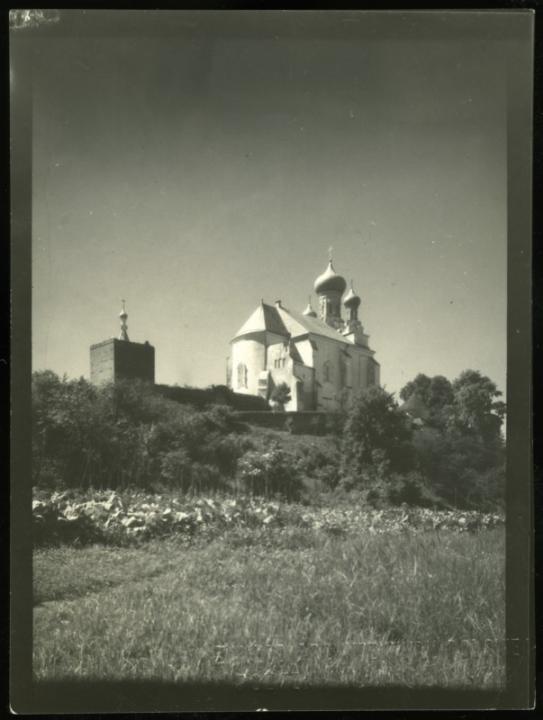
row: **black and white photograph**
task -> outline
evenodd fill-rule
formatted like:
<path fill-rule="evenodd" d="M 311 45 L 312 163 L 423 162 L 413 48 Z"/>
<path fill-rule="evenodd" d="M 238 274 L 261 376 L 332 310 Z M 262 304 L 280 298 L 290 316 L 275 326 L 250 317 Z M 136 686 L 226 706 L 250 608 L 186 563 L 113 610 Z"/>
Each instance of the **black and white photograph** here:
<path fill-rule="evenodd" d="M 527 11 L 71 10 L 10 10 L 12 238 L 14 352 L 26 353 L 13 374 L 12 516 L 22 515 L 11 541 L 17 576 L 12 575 L 12 708 L 18 712 L 131 712 L 217 710 L 528 707 L 532 701 L 530 440 L 528 415 L 530 388 L 530 181 L 533 12 Z"/>

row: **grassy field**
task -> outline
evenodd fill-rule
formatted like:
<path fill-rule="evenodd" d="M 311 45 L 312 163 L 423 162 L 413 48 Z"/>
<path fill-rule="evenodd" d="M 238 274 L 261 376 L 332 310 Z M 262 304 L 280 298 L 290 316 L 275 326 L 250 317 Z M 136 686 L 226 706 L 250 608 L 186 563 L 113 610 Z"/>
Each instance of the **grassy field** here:
<path fill-rule="evenodd" d="M 251 530 L 227 533 L 211 542 L 187 545 L 172 539 L 148 542 L 135 548 L 46 548 L 35 552 L 34 673 L 39 679 L 156 679 L 174 681 L 226 680 L 234 683 L 391 685 L 492 688 L 504 683 L 504 528 L 471 533 L 431 532 L 395 535 L 363 533 L 338 537 L 313 529 L 271 528 L 265 532 Z"/>

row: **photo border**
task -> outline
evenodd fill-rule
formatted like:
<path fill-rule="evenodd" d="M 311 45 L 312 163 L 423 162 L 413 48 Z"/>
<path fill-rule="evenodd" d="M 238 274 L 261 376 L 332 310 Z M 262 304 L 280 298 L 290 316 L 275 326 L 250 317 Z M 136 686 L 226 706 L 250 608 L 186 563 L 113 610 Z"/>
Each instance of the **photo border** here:
<path fill-rule="evenodd" d="M 257 688 L 213 683 L 183 685 L 140 681 L 133 683 L 93 682 L 39 683 L 32 681 L 32 578 L 30 454 L 31 303 L 32 127 L 32 38 L 47 32 L 53 37 L 77 32 L 78 17 L 62 9 L 62 23 L 35 30 L 30 28 L 10 36 L 10 61 L 17 78 L 10 95 L 11 147 L 11 288 L 12 296 L 11 359 L 11 628 L 10 707 L 18 714 L 73 713 L 217 711 L 232 712 L 262 708 L 270 710 L 447 709 L 526 708 L 534 704 L 534 622 L 532 416 L 532 316 L 531 312 L 532 234 L 532 116 L 534 11 L 503 9 L 523 17 L 510 32 L 507 117 L 508 217 L 507 481 L 506 570 L 507 685 L 504 691 L 424 689 L 389 686 L 374 688 L 301 687 L 297 689 L 262 686 Z"/>

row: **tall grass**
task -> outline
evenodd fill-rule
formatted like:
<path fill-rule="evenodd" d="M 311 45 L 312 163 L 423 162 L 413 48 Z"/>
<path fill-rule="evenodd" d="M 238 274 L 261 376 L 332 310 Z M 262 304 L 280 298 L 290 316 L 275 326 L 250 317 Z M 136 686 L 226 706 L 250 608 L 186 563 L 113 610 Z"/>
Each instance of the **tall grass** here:
<path fill-rule="evenodd" d="M 57 587 L 57 601 L 36 608 L 34 628 L 34 672 L 39 679 L 81 678 L 98 679 L 225 680 L 238 683 L 383 685 L 387 683 L 447 687 L 494 687 L 504 683 L 504 539 L 502 529 L 471 534 L 435 533 L 402 536 L 365 534 L 336 538 L 317 531 L 281 529 L 262 536 L 232 533 L 203 547 L 180 547 L 169 541 L 129 551 L 124 578 L 115 572 L 106 548 L 49 550 L 36 554 L 36 595 L 47 598 L 42 583 L 62 552 L 71 569 Z M 108 587 L 90 595 L 85 578 L 91 563 L 95 577 L 103 566 Z M 156 558 L 163 555 L 164 573 L 143 579 L 134 568 L 143 566 L 150 552 L 156 572 Z M 122 550 L 116 550 L 119 564 L 124 563 Z"/>

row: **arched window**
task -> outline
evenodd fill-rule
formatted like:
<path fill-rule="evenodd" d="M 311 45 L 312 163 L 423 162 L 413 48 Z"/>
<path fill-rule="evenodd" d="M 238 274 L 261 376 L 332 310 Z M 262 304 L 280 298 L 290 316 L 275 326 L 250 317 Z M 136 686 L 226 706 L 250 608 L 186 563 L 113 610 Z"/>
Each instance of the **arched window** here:
<path fill-rule="evenodd" d="M 330 381 L 330 363 L 326 360 L 323 365 L 323 379 L 326 383 Z"/>
<path fill-rule="evenodd" d="M 237 386 L 240 388 L 247 388 L 247 377 L 248 373 L 246 365 L 240 362 L 237 367 Z"/>

